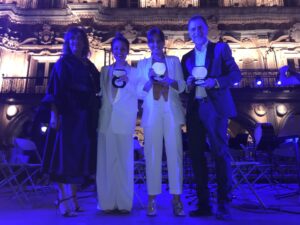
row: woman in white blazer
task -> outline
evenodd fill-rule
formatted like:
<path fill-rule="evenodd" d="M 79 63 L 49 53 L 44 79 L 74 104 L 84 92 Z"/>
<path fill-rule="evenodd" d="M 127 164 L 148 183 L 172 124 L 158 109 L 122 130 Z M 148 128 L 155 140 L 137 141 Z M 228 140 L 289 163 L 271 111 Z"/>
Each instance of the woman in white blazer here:
<path fill-rule="evenodd" d="M 111 46 L 112 53 L 116 61 L 115 63 L 109 66 L 104 66 L 101 70 L 101 85 L 102 105 L 100 112 L 98 130 L 97 174 L 96 176 L 99 208 L 107 213 L 117 212 L 122 213 L 130 213 L 132 206 L 134 184 L 133 183 L 133 170 L 134 166 L 133 157 L 133 135 L 135 127 L 138 108 L 137 94 L 136 90 L 138 82 L 136 69 L 132 67 L 126 62 L 126 58 L 129 52 L 129 41 L 120 34 L 117 34 L 113 40 Z"/>
<path fill-rule="evenodd" d="M 183 206 L 180 197 L 182 190 L 183 169 L 182 160 L 182 144 L 181 127 L 184 123 L 184 115 L 182 105 L 180 100 L 179 93 L 183 92 L 185 88 L 185 83 L 183 76 L 180 62 L 178 58 L 174 56 L 166 56 L 163 51 L 165 43 L 164 33 L 156 27 L 149 30 L 147 34 L 148 45 L 151 51 L 151 57 L 143 60 L 139 61 L 137 67 L 140 78 L 139 86 L 138 90 L 143 99 L 143 112 L 141 124 L 144 130 L 144 141 L 145 139 L 144 151 L 146 163 L 146 171 L 148 195 L 148 201 L 147 216 L 156 216 L 156 207 L 155 196 L 161 193 L 161 170 L 162 158 L 163 140 L 164 138 L 167 159 L 169 182 L 169 191 L 173 196 L 173 211 L 176 216 L 184 216 Z"/>

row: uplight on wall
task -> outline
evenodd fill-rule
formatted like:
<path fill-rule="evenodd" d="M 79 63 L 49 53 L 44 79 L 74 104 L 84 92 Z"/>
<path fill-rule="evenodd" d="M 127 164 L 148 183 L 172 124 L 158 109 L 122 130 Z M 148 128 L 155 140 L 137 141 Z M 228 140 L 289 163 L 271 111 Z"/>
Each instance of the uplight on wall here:
<path fill-rule="evenodd" d="M 15 116 L 18 112 L 18 110 L 17 106 L 13 105 L 9 105 L 7 108 L 7 109 L 6 113 L 9 118 L 10 116 L 10 118 Z"/>
<path fill-rule="evenodd" d="M 276 106 L 276 111 L 278 116 L 284 116 L 287 112 L 287 108 L 284 104 L 280 104 Z"/>
<path fill-rule="evenodd" d="M 265 115 L 267 112 L 267 111 L 264 105 L 260 104 L 254 106 L 254 111 L 256 115 L 261 117 Z"/>

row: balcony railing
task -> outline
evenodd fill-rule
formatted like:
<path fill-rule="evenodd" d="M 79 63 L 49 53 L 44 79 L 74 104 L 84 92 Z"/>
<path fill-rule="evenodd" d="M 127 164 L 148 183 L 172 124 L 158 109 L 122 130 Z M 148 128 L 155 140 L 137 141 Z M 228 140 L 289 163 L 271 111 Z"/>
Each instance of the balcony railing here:
<path fill-rule="evenodd" d="M 48 79 L 47 77 L 1 77 L 0 80 L 0 93 L 7 93 L 28 94 L 44 94 L 46 91 Z M 239 83 L 235 85 L 235 88 L 263 88 L 276 87 L 278 86 L 277 82 L 278 76 L 278 70 L 269 70 L 250 69 L 246 70 L 241 70 L 243 79 Z M 258 86 L 256 81 L 261 78 L 262 85 Z M 2 78 L 2 82 L 1 79 Z"/>
<path fill-rule="evenodd" d="M 44 94 L 46 91 L 48 79 L 48 77 L 3 77 L 1 78 L 0 79 L 0 93 L 7 93 L 26 94 Z"/>
<path fill-rule="evenodd" d="M 242 75 L 242 79 L 239 83 L 235 85 L 235 87 L 240 88 L 262 88 L 277 87 L 279 86 L 277 82 L 278 80 L 278 70 L 276 69 L 271 69 L 267 70 L 261 69 L 244 69 L 246 70 L 241 70 Z M 259 85 L 258 83 L 260 80 L 261 84 Z"/>

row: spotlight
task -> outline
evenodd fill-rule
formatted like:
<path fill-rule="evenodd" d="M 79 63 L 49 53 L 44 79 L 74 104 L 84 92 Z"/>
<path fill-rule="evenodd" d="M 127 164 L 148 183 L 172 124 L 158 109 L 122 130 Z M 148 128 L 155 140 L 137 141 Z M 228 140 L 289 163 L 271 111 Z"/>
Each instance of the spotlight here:
<path fill-rule="evenodd" d="M 287 112 L 287 108 L 284 104 L 280 104 L 276 106 L 276 111 L 279 116 L 284 116 Z"/>
<path fill-rule="evenodd" d="M 46 132 L 48 128 L 45 124 L 42 124 L 40 130 L 42 134 L 46 133 Z"/>
<path fill-rule="evenodd" d="M 239 84 L 239 82 L 236 82 L 233 84 L 236 88 Z"/>
<path fill-rule="evenodd" d="M 262 104 L 257 104 L 259 105 L 255 105 L 254 108 L 254 112 L 255 112 L 257 116 L 261 117 L 265 115 L 266 115 L 267 111 L 266 107 Z"/>
<path fill-rule="evenodd" d="M 15 105 L 12 105 L 8 106 L 6 113 L 9 118 L 10 116 L 10 118 L 14 116 L 18 113 L 18 109 Z"/>
<path fill-rule="evenodd" d="M 277 79 L 276 84 L 277 86 L 281 86 L 282 83 L 281 80 Z"/>
<path fill-rule="evenodd" d="M 277 76 L 275 82 L 276 87 L 277 86 L 281 86 L 282 84 L 282 83 L 279 76 Z"/>
<path fill-rule="evenodd" d="M 260 76 L 258 76 L 255 78 L 255 82 L 256 86 L 262 86 L 263 84 L 263 82 Z"/>

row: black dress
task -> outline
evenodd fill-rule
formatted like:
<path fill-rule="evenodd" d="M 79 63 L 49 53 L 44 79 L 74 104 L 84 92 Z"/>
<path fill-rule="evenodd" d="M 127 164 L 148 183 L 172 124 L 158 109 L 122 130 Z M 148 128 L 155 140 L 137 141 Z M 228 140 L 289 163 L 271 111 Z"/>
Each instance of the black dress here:
<path fill-rule="evenodd" d="M 57 107 L 60 123 L 60 127 L 58 131 L 49 128 L 48 137 L 46 142 L 43 160 L 43 170 L 51 175 L 52 180 L 63 183 L 80 183 L 84 182 L 84 178 L 95 173 L 96 165 L 96 130 L 98 123 L 98 113 L 100 105 L 99 101 L 96 96 L 100 88 L 100 74 L 92 62 L 87 59 L 83 61 L 72 55 L 64 55 L 57 61 L 51 74 L 46 95 L 42 102 L 48 104 L 53 104 Z"/>

